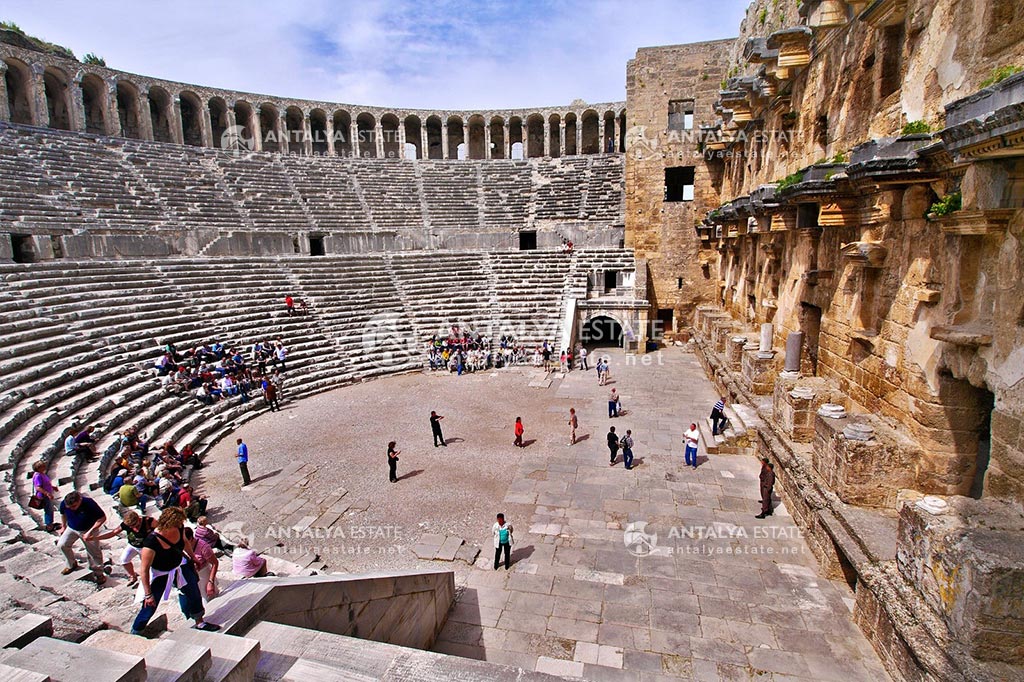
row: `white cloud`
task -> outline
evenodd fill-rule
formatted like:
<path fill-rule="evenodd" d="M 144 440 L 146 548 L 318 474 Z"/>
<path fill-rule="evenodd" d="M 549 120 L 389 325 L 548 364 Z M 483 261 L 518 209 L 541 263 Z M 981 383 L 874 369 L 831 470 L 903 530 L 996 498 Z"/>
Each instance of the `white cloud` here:
<path fill-rule="evenodd" d="M 120 1 L 80 3 L 67 0 L 5 0 L 0 19 L 14 21 L 29 33 L 73 49 L 79 57 L 88 51 L 102 55 L 112 68 L 173 80 L 264 94 L 372 105 L 454 109 L 513 108 L 565 104 L 578 97 L 592 102 L 624 100 L 625 66 L 638 47 L 708 40 L 736 35 L 747 0 L 653 0 L 626 3 L 607 0 L 515 3 L 510 0 L 485 0 L 463 3 L 441 0 L 426 7 L 411 0 L 378 0 L 370 2 L 337 2 L 314 0 L 296 4 L 259 0 L 235 4 L 229 12 L 208 1 L 181 0 L 172 4 Z"/>

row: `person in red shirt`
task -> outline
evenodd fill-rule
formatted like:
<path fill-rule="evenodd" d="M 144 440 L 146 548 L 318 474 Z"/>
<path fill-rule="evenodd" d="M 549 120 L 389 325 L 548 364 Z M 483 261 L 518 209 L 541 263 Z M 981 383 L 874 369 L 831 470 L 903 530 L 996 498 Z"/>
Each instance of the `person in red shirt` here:
<path fill-rule="evenodd" d="M 517 417 L 516 420 L 514 430 L 515 436 L 514 445 L 518 447 L 525 447 L 523 441 L 524 427 L 521 420 L 521 417 Z"/>
<path fill-rule="evenodd" d="M 285 300 L 285 304 L 289 315 L 293 315 L 295 311 L 294 308 L 294 301 L 292 295 L 286 295 Z"/>

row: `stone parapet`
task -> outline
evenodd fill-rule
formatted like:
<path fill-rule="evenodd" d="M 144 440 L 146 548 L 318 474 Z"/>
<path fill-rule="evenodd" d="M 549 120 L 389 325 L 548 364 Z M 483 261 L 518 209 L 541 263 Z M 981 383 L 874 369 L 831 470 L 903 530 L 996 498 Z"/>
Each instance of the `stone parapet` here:
<path fill-rule="evenodd" d="M 895 504 L 899 489 L 915 487 L 918 483 L 915 471 L 924 454 L 916 445 L 897 438 L 895 433 L 868 415 L 835 419 L 815 414 L 813 444 L 814 448 L 813 465 L 815 470 L 844 503 L 871 507 L 892 508 Z M 867 441 L 850 438 L 850 429 L 865 425 L 874 431 Z"/>
<path fill-rule="evenodd" d="M 773 413 L 777 424 L 792 441 L 802 443 L 810 443 L 814 440 L 816 411 L 826 403 L 836 404 L 848 407 L 846 397 L 830 382 L 824 379 L 815 377 L 799 378 L 788 378 L 780 376 L 776 380 L 773 395 Z"/>
<path fill-rule="evenodd" d="M 769 395 L 773 393 L 775 381 L 780 369 L 780 356 L 773 353 L 772 357 L 760 357 L 758 350 L 745 350 L 742 356 L 741 369 L 743 383 L 748 386 L 750 391 L 756 395 Z"/>
<path fill-rule="evenodd" d="M 904 504 L 899 514 L 897 564 L 902 577 L 916 586 L 930 608 L 941 618 L 957 641 L 967 647 L 974 658 L 984 661 L 999 661 L 1018 665 L 1024 657 L 1024 546 L 1020 541 L 1024 526 L 1024 516 L 995 501 L 950 497 L 946 510 L 927 511 L 927 501 Z"/>

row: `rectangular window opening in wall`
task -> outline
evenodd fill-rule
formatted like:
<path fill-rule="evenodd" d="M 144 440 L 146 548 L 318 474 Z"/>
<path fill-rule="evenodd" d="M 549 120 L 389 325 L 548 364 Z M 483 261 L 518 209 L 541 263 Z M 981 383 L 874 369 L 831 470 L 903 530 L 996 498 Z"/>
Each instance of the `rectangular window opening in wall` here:
<path fill-rule="evenodd" d="M 321 236 L 311 236 L 309 238 L 310 256 L 322 256 L 326 254 L 325 249 L 324 238 Z"/>
<path fill-rule="evenodd" d="M 668 130 L 690 130 L 693 128 L 694 114 L 694 99 L 687 99 L 685 100 L 672 100 L 669 102 L 668 123 Z"/>
<path fill-rule="evenodd" d="M 669 308 L 667 309 L 658 309 L 657 318 L 654 322 L 654 329 L 652 329 L 652 338 L 659 339 L 663 338 L 664 333 L 674 331 L 674 310 Z"/>
<path fill-rule="evenodd" d="M 802 203 L 798 205 L 797 224 L 797 229 L 810 228 L 818 227 L 819 212 L 820 214 L 819 204 L 815 203 Z"/>
<path fill-rule="evenodd" d="M 519 250 L 524 251 L 537 249 L 537 235 L 536 231 L 521 231 L 519 234 Z"/>
<path fill-rule="evenodd" d="M 692 201 L 694 198 L 694 167 L 690 166 L 684 167 L 670 167 L 665 169 L 665 186 L 664 201 L 669 202 Z"/>
<path fill-rule="evenodd" d="M 14 262 L 19 263 L 30 263 L 36 260 L 34 244 L 31 235 L 10 234 L 12 249 L 12 257 Z"/>
<path fill-rule="evenodd" d="M 614 291 L 617 286 L 618 272 L 613 270 L 604 271 L 604 293 L 609 293 Z"/>
<path fill-rule="evenodd" d="M 880 41 L 880 45 L 883 52 L 881 60 L 880 89 L 880 97 L 884 98 L 893 93 L 900 88 L 902 79 L 901 68 L 905 37 L 904 23 L 898 25 L 886 27 Z"/>

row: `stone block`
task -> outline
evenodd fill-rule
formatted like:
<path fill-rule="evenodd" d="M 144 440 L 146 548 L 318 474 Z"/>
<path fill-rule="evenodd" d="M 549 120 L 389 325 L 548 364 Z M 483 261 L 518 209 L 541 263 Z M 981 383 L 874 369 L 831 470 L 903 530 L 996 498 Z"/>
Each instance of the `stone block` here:
<path fill-rule="evenodd" d="M 23 616 L 12 622 L 0 626 L 0 648 L 22 648 L 37 638 L 53 636 L 53 623 L 51 618 L 31 613 Z"/>
<path fill-rule="evenodd" d="M 742 375 L 744 381 L 755 395 L 771 395 L 774 389 L 775 380 L 779 372 L 780 357 L 763 358 L 758 356 L 757 351 L 745 351 L 742 356 Z"/>
<path fill-rule="evenodd" d="M 893 508 L 900 488 L 913 488 L 918 482 L 916 472 L 920 469 L 925 453 L 912 444 L 896 438 L 895 434 L 877 421 L 864 416 L 833 419 L 816 414 L 814 424 L 813 451 L 813 467 L 844 503 L 886 508 Z M 843 431 L 852 421 L 869 422 L 875 429 L 875 436 L 869 441 L 850 440 L 843 435 Z"/>
<path fill-rule="evenodd" d="M 144 682 L 146 678 L 146 666 L 142 657 L 117 652 L 106 651 L 42 636 L 21 649 L 6 657 L 4 663 L 9 666 L 47 675 L 55 682 Z"/>
<path fill-rule="evenodd" d="M 1019 513 L 997 501 L 950 497 L 945 513 L 932 514 L 915 504 L 904 504 L 899 514 L 897 562 L 898 570 L 918 591 L 934 612 L 945 622 L 956 641 L 967 647 L 974 658 L 985 661 L 1000 661 L 1017 665 L 1024 657 L 1024 546 L 1019 542 L 1024 526 Z"/>

